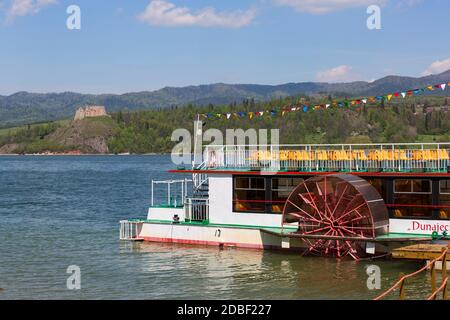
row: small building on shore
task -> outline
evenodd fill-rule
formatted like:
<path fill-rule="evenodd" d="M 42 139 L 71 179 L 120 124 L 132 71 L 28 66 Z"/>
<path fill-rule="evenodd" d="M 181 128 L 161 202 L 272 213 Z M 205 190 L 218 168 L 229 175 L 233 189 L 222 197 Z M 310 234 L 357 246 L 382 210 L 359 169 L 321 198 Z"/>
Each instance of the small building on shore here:
<path fill-rule="evenodd" d="M 106 109 L 104 106 L 84 106 L 86 107 L 81 107 L 77 110 L 75 114 L 74 121 L 81 120 L 85 118 L 94 117 L 108 116 Z"/>

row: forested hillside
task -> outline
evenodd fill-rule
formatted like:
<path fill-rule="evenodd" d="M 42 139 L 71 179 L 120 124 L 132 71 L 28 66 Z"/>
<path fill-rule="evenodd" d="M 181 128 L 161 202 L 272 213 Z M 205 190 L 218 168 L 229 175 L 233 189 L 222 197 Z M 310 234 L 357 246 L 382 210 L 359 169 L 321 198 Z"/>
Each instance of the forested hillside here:
<path fill-rule="evenodd" d="M 48 151 L 61 152 L 76 150 L 86 153 L 157 153 L 170 152 L 174 144 L 170 139 L 172 132 L 178 128 L 186 128 L 192 132 L 194 120 L 199 113 L 217 114 L 242 111 L 277 110 L 296 103 L 300 100 L 307 104 L 324 103 L 330 98 L 324 97 L 319 99 L 305 96 L 292 98 L 275 99 L 265 102 L 257 102 L 251 99 L 239 104 L 232 104 L 216 106 L 212 104 L 206 107 L 198 107 L 191 105 L 181 108 L 173 107 L 168 109 L 140 111 L 122 111 L 115 113 L 110 117 L 93 118 L 75 122 L 70 121 L 56 122 L 0 130 L 0 153 L 35 153 Z M 330 108 L 301 112 L 288 112 L 283 117 L 280 112 L 272 116 L 270 112 L 261 117 L 226 117 L 206 119 L 204 129 L 215 128 L 222 130 L 239 128 L 243 129 L 254 128 L 280 128 L 281 143 L 344 143 L 450 141 L 450 114 L 448 110 L 448 99 L 444 97 L 431 97 L 421 96 L 392 101 L 384 104 L 368 104 L 357 107 Z"/>
<path fill-rule="evenodd" d="M 20 125 L 37 122 L 52 121 L 72 117 L 78 107 L 88 105 L 104 105 L 109 112 L 116 112 L 120 110 L 147 110 L 185 106 L 191 104 L 199 106 L 216 105 L 226 105 L 232 103 L 240 103 L 244 100 L 251 99 L 262 102 L 301 94 L 311 96 L 331 95 L 335 97 L 381 95 L 390 92 L 407 90 L 439 83 L 447 83 L 450 79 L 450 70 L 443 73 L 419 78 L 396 76 L 385 77 L 370 83 L 362 81 L 347 83 L 321 83 L 309 82 L 274 85 L 239 84 L 213 84 L 178 88 L 168 87 L 159 90 L 124 94 L 120 95 L 112 94 L 103 94 L 97 95 L 68 92 L 62 93 L 48 93 L 44 94 L 21 92 L 6 96 L 0 96 L 0 128 Z M 442 91 L 437 90 L 426 94 L 433 95 L 444 95 Z"/>

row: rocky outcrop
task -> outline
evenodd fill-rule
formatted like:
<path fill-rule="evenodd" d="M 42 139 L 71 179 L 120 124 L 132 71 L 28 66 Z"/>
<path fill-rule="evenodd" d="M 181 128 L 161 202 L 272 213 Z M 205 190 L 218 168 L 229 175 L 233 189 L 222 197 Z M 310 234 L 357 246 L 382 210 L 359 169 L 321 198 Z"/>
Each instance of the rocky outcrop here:
<path fill-rule="evenodd" d="M 107 116 L 107 114 L 106 110 L 104 106 L 85 106 L 87 107 L 82 107 L 77 110 L 75 114 L 74 121 L 81 120 L 85 118 Z"/>
<path fill-rule="evenodd" d="M 45 138 L 49 140 L 66 147 L 79 149 L 84 153 L 109 153 L 108 142 L 114 135 L 116 124 L 110 117 L 99 117 L 95 118 L 88 118 L 70 123 L 71 124 L 60 128 Z"/>
<path fill-rule="evenodd" d="M 0 147 L 0 154 L 11 154 L 15 153 L 15 149 L 16 151 L 21 145 L 12 143 L 14 144 L 8 144 L 1 146 Z"/>
<path fill-rule="evenodd" d="M 95 138 L 91 138 L 84 140 L 84 146 L 85 146 L 92 149 L 93 150 L 98 153 L 105 154 L 109 153 L 109 147 L 108 149 L 107 139 L 104 137 L 93 137 Z"/>

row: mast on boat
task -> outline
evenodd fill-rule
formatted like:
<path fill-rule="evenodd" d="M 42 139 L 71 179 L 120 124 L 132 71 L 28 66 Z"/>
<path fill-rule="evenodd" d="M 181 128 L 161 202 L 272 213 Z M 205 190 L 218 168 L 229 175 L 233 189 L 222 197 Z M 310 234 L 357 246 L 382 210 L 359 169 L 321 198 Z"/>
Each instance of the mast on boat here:
<path fill-rule="evenodd" d="M 203 131 L 203 123 L 200 119 L 200 114 L 197 114 L 197 118 L 195 122 L 194 123 L 194 152 L 192 165 L 192 169 L 196 169 L 200 167 L 202 165 L 203 161 L 202 143 Z"/>

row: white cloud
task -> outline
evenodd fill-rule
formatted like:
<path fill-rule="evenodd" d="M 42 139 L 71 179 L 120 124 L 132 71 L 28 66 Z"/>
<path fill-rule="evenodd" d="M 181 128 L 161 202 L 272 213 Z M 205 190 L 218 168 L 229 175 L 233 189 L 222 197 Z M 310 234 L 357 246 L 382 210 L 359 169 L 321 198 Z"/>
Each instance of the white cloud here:
<path fill-rule="evenodd" d="M 165 26 L 169 27 L 184 26 L 216 27 L 237 28 L 249 25 L 255 17 L 255 12 L 254 10 L 226 12 L 216 12 L 214 8 L 209 7 L 203 9 L 196 13 L 192 13 L 190 9 L 186 7 L 179 7 L 165 0 L 154 0 L 149 3 L 144 12 L 138 15 L 138 19 L 143 22 L 156 26 Z"/>
<path fill-rule="evenodd" d="M 433 74 L 437 74 L 450 70 L 450 58 L 448 59 L 442 60 L 438 60 L 432 63 L 423 73 L 424 76 Z"/>
<path fill-rule="evenodd" d="M 318 72 L 316 75 L 316 80 L 320 82 L 348 82 L 356 80 L 357 76 L 353 71 L 352 67 L 351 67 L 347 65 L 342 65 L 331 69 Z"/>
<path fill-rule="evenodd" d="M 398 5 L 401 6 L 415 6 L 420 4 L 423 3 L 423 0 L 401 0 Z"/>
<path fill-rule="evenodd" d="M 284 6 L 289 6 L 300 12 L 315 14 L 324 14 L 344 9 L 359 7 L 367 7 L 371 5 L 385 5 L 389 0 L 273 0 L 276 4 Z"/>
<path fill-rule="evenodd" d="M 43 8 L 58 2 L 55 0 L 13 0 L 10 5 L 7 13 L 6 22 L 12 22 L 16 16 L 23 16 L 35 14 L 39 12 Z"/>

